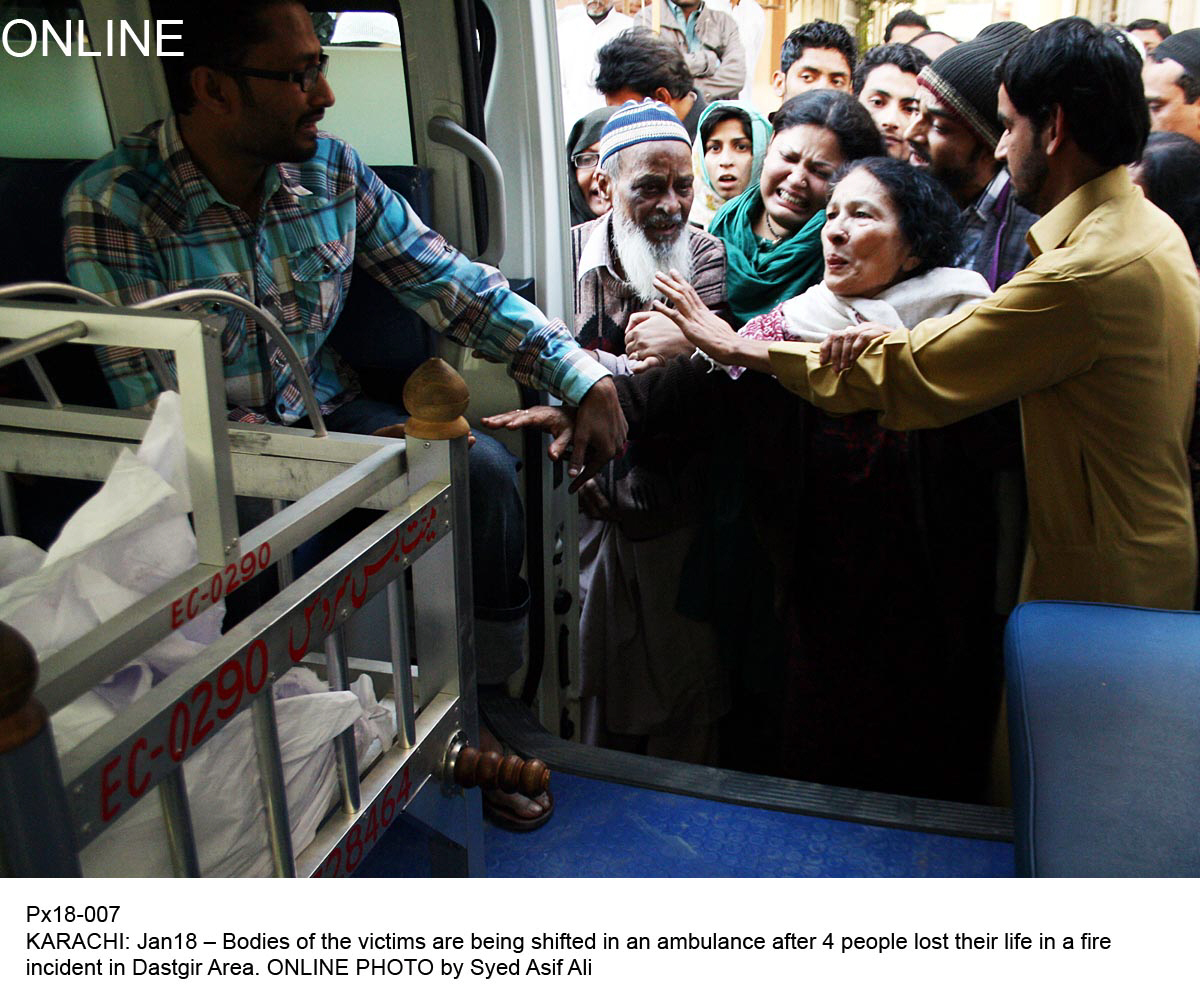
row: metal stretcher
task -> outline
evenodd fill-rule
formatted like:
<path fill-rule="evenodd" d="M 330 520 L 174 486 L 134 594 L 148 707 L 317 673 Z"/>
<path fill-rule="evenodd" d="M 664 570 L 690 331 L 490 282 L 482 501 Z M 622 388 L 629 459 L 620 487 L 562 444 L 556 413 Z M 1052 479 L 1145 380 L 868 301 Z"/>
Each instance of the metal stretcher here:
<path fill-rule="evenodd" d="M 407 440 L 326 433 L 301 364 L 293 365 L 315 430 L 227 423 L 218 322 L 206 315 L 155 311 L 213 294 L 188 292 L 153 300 L 135 309 L 0 301 L 0 336 L 15 342 L 0 351 L 0 365 L 24 359 L 47 398 L 45 402 L 0 401 L 0 471 L 98 480 L 106 475 L 120 449 L 140 441 L 149 420 L 129 412 L 64 407 L 36 364 L 36 351 L 63 341 L 173 352 L 182 406 L 199 564 L 39 664 L 26 643 L 9 627 L 0 639 L 0 862 L 9 876 L 79 875 L 79 852 L 143 797 L 157 792 L 176 875 L 201 875 L 182 764 L 242 711 L 250 711 L 274 872 L 278 877 L 351 875 L 385 830 L 403 815 L 430 830 L 435 874 L 483 874 L 482 819 L 478 783 L 538 793 L 549 778 L 542 765 L 474 751 L 477 735 L 468 521 L 466 387 L 444 361 L 428 361 L 406 384 Z M 298 856 L 293 848 L 272 690 L 275 679 L 300 662 L 323 668 L 331 690 L 348 690 L 352 668 L 392 679 L 397 738 L 366 774 L 359 774 L 352 726 L 334 738 L 341 803 Z M 46 718 L 227 594 L 273 566 L 279 567 L 280 592 L 59 760 Z M 293 582 L 289 556 L 297 546 L 357 506 L 384 512 L 369 527 Z M 350 660 L 345 635 L 348 621 L 376 596 L 386 601 L 391 653 L 389 664 Z M 234 495 L 269 498 L 276 513 L 239 538 Z M 222 304 L 249 311 L 291 360 L 290 347 L 268 316 L 236 297 L 217 292 Z M 91 300 L 76 289 L 25 286 L 0 290 L 0 298 L 50 290 Z M 411 608 L 404 583 L 412 572 Z M 420 679 L 413 685 L 414 651 Z M 150 353 L 158 373 L 167 367 Z"/>

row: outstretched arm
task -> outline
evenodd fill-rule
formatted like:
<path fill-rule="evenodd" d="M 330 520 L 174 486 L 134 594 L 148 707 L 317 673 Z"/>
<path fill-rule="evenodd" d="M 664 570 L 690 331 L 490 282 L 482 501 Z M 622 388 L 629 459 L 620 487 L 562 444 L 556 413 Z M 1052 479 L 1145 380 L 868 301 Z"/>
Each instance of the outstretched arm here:
<path fill-rule="evenodd" d="M 619 453 L 625 446 L 625 418 L 621 411 L 611 378 L 597 384 L 613 392 L 611 400 L 601 396 L 595 399 L 592 410 L 585 414 L 591 392 L 577 412 L 569 407 L 535 406 L 528 409 L 511 411 L 482 419 L 483 424 L 490 429 L 519 430 L 534 427 L 552 435 L 553 439 L 548 448 L 550 459 L 557 461 L 569 455 L 569 474 L 573 480 L 569 492 L 577 492 L 609 459 L 597 445 L 596 431 L 604 432 L 616 419 L 622 428 L 619 444 L 613 453 Z M 615 411 L 615 416 L 604 410 L 610 403 Z M 585 438 L 585 431 L 592 436 Z"/>

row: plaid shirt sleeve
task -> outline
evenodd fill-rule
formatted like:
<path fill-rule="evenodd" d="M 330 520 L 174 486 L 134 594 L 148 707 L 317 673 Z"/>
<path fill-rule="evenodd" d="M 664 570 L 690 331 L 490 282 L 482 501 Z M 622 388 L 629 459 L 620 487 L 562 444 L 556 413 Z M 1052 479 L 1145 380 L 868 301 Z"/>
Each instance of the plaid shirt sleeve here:
<path fill-rule="evenodd" d="M 577 406 L 594 383 L 609 373 L 579 346 L 560 320 L 548 320 L 537 308 L 511 291 L 502 275 L 493 268 L 470 261 L 435 232 L 425 227 L 410 209 L 346 146 L 346 155 L 351 158 L 357 189 L 357 262 L 430 325 L 493 360 L 506 362 L 510 375 L 519 382 L 549 392 Z"/>
<path fill-rule="evenodd" d="M 131 305 L 165 293 L 168 289 L 159 271 L 160 258 L 145 234 L 121 221 L 109 208 L 89 197 L 75 184 L 68 193 L 64 205 L 65 227 L 65 261 L 69 283 L 98 294 L 113 305 Z M 134 408 L 151 403 L 163 389 L 150 367 L 145 353 L 140 349 L 125 347 L 100 347 L 97 352 L 118 408 Z M 265 416 L 250 409 L 235 407 L 228 410 L 228 419 L 243 422 L 267 422 Z M 174 354 L 168 351 L 163 354 L 169 369 L 174 373 Z"/>

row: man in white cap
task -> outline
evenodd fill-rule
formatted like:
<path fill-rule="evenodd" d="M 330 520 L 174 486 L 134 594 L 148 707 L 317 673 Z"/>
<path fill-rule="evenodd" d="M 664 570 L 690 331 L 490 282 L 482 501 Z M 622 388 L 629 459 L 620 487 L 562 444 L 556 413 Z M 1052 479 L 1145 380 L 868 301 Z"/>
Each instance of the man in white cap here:
<path fill-rule="evenodd" d="M 643 440 L 581 490 L 581 686 L 584 742 L 694 762 L 714 762 L 716 722 L 729 708 L 712 625 L 684 617 L 676 608 L 684 562 L 695 537 L 704 470 L 693 453 Z M 687 224 L 694 178 L 687 132 L 668 105 L 647 100 L 625 103 L 608 121 L 600 140 L 600 172 L 613 204 L 611 212 L 571 230 L 576 282 L 576 338 L 612 371 L 625 371 L 634 355 L 668 357 L 694 350 L 670 323 L 670 335 L 658 338 L 645 330 L 626 357 L 626 330 L 632 316 L 650 309 L 655 271 L 674 269 L 689 275 L 702 299 L 713 309 L 725 313 L 725 250 L 720 240 Z"/>
<path fill-rule="evenodd" d="M 652 284 L 655 273 L 673 268 L 690 275 L 702 298 L 714 308 L 724 307 L 725 253 L 721 241 L 686 224 L 693 194 L 693 173 L 688 133 L 668 105 L 647 99 L 639 104 L 628 100 L 610 119 L 601 133 L 598 182 L 613 204 L 611 212 L 571 230 L 576 280 L 576 337 L 586 348 L 600 351 L 601 360 L 613 370 L 624 369 L 626 328 L 632 314 L 649 310 L 649 302 L 657 296 Z M 678 338 L 678 350 L 692 352 L 685 339 Z"/>

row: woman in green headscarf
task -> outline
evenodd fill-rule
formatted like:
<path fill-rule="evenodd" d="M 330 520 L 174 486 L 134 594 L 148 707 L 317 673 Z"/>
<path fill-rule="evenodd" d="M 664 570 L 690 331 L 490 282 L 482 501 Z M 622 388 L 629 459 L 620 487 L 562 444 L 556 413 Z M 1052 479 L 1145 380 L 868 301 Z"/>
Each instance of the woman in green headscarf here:
<path fill-rule="evenodd" d="M 767 148 L 759 182 L 723 206 L 708 229 L 724 241 L 727 253 L 727 296 L 737 327 L 818 283 L 824 270 L 820 237 L 830 177 L 843 162 L 885 154 L 882 140 L 867 110 L 851 95 L 838 91 L 817 90 L 805 92 L 785 102 L 773 119 L 774 131 Z"/>
<path fill-rule="evenodd" d="M 698 132 L 693 148 L 694 195 L 689 220 L 695 226 L 707 228 L 721 207 L 747 189 L 758 185 L 772 127 L 766 117 L 748 104 L 735 101 L 716 101 L 705 108 L 698 121 Z"/>

